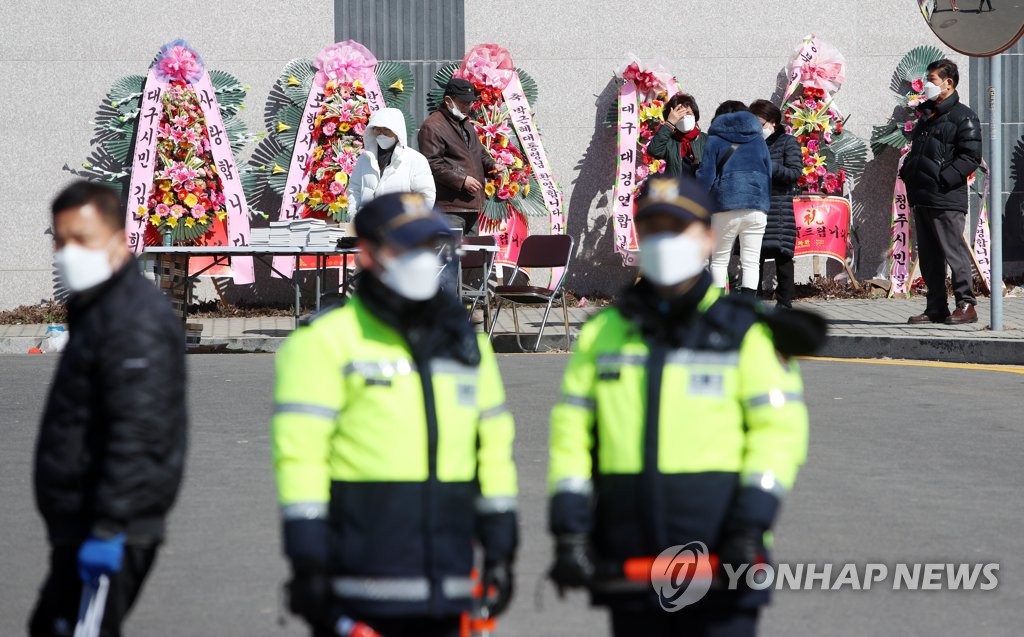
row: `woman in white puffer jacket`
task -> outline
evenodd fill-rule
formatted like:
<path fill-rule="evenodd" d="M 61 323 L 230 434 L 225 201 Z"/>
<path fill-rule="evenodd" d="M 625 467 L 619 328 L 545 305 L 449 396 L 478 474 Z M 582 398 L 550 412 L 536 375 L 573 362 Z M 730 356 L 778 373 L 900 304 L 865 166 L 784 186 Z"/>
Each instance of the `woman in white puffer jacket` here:
<path fill-rule="evenodd" d="M 364 150 L 357 162 L 349 179 L 348 196 L 348 213 L 351 221 L 361 208 L 375 198 L 384 194 L 400 192 L 414 192 L 422 194 L 430 207 L 434 204 L 436 192 L 434 180 L 427 159 L 420 153 L 407 145 L 407 133 L 404 115 L 398 108 L 384 108 L 377 111 L 371 116 L 364 134 Z"/>

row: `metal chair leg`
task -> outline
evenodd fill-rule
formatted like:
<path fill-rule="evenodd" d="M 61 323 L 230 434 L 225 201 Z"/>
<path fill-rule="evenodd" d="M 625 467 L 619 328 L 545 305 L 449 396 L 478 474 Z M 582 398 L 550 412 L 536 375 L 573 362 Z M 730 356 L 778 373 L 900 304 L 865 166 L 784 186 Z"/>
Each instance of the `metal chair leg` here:
<path fill-rule="evenodd" d="M 503 299 L 499 296 L 498 300 L 494 315 L 492 318 L 489 330 L 488 331 L 488 339 L 491 340 L 494 328 L 497 324 L 497 319 L 501 308 L 503 303 Z"/>
<path fill-rule="evenodd" d="M 511 302 L 512 312 L 513 310 L 514 326 L 515 332 L 516 334 L 517 344 L 519 347 L 520 351 L 526 351 L 522 344 L 521 337 L 521 333 L 518 321 L 517 310 L 517 305 L 515 302 Z"/>
<path fill-rule="evenodd" d="M 561 298 L 563 313 L 564 324 L 566 341 L 566 347 L 567 351 L 571 349 L 571 344 L 569 332 L 569 327 L 567 306 L 566 299 L 564 293 L 563 293 Z"/>
<path fill-rule="evenodd" d="M 554 294 L 549 299 L 543 316 L 541 325 L 538 334 L 536 343 L 533 351 L 535 352 L 539 351 L 539 347 L 543 336 L 550 310 L 554 300 Z"/>

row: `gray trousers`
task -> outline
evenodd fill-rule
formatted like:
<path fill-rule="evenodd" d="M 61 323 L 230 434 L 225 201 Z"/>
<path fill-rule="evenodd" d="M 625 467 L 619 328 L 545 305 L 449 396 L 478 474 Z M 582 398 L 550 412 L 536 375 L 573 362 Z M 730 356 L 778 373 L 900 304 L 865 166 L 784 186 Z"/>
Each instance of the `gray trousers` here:
<path fill-rule="evenodd" d="M 968 246 L 963 237 L 966 212 L 929 208 L 917 206 L 913 208 L 917 232 L 918 254 L 922 276 L 927 287 L 927 297 L 926 314 L 944 316 L 950 313 L 945 281 L 947 263 L 952 273 L 952 283 L 956 304 L 966 303 L 977 304 L 972 289 L 973 272 L 972 261 Z"/>

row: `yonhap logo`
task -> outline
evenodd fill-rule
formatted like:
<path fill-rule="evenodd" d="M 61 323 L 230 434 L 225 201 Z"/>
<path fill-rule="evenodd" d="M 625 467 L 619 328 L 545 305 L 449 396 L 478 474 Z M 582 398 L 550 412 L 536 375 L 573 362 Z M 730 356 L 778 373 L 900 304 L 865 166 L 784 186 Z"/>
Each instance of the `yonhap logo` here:
<path fill-rule="evenodd" d="M 698 602 L 708 593 L 712 583 L 713 571 L 707 546 L 698 540 L 684 545 L 672 546 L 661 553 L 654 561 L 651 568 L 651 582 L 658 595 L 659 603 L 662 609 L 668 612 L 674 612 Z"/>

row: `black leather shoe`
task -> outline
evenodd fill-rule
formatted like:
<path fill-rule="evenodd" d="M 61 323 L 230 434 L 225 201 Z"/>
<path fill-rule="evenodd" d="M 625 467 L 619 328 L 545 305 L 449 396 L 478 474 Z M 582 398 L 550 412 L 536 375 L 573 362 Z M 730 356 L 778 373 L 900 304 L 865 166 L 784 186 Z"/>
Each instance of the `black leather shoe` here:
<path fill-rule="evenodd" d="M 945 318 L 944 323 L 948 325 L 955 325 L 976 323 L 978 319 L 976 310 L 974 305 L 970 303 L 964 302 L 959 304 L 954 312 L 949 317 Z"/>

